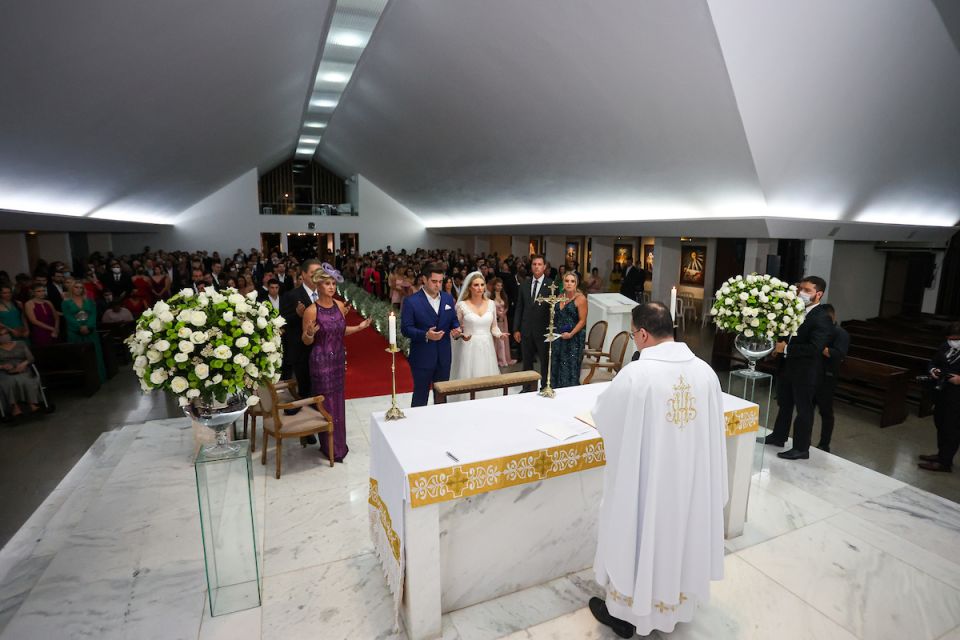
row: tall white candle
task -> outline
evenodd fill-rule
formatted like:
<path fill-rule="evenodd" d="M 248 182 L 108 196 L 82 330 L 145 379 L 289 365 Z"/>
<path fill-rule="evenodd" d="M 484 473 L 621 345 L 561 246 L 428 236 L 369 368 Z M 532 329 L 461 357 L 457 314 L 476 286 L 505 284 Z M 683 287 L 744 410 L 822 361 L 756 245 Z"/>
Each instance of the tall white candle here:
<path fill-rule="evenodd" d="M 672 321 L 675 322 L 677 301 L 677 289 L 674 285 L 671 290 L 670 310 Z"/>
<path fill-rule="evenodd" d="M 389 330 L 388 332 L 389 336 L 389 342 L 391 346 L 396 346 L 396 319 L 395 315 L 392 311 L 389 316 L 389 320 L 388 324 Z"/>

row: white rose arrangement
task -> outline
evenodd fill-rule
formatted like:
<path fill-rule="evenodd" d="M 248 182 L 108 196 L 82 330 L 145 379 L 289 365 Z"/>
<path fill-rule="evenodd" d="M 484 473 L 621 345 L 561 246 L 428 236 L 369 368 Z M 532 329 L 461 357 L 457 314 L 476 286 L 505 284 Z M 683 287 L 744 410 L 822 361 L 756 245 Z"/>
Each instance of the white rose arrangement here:
<path fill-rule="evenodd" d="M 247 404 L 254 405 L 259 399 L 252 391 L 264 383 L 279 381 L 282 356 L 281 329 L 285 322 L 268 302 L 257 302 L 255 291 L 244 297 L 232 288 L 222 292 L 212 291 L 195 294 L 192 289 L 185 289 L 166 301 L 159 301 L 138 320 L 136 330 L 126 341 L 134 360 L 133 367 L 144 392 L 156 389 L 167 390 L 176 395 L 182 407 L 197 398 L 207 402 L 220 402 L 242 390 L 251 392 Z"/>
<path fill-rule="evenodd" d="M 767 275 L 752 274 L 744 277 L 739 275 L 727 280 L 715 294 L 715 302 L 710 312 L 719 328 L 743 335 L 748 338 L 776 338 L 794 336 L 803 320 L 805 307 L 795 288 L 775 277 Z"/>

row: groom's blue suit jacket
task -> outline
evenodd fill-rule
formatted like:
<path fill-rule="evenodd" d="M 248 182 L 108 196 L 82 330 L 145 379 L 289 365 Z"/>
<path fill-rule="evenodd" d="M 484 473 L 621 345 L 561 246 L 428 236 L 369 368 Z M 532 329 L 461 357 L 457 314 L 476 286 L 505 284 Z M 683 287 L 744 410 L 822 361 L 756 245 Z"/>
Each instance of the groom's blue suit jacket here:
<path fill-rule="evenodd" d="M 425 293 L 422 290 L 404 299 L 401 315 L 401 332 L 410 339 L 411 345 L 408 360 L 410 367 L 416 369 L 434 369 L 438 367 L 449 367 L 451 360 L 450 330 L 459 327 L 454 298 L 446 293 L 441 291 L 439 314 L 435 312 Z M 426 340 L 426 333 L 431 327 L 444 332 L 444 337 L 438 341 Z"/>

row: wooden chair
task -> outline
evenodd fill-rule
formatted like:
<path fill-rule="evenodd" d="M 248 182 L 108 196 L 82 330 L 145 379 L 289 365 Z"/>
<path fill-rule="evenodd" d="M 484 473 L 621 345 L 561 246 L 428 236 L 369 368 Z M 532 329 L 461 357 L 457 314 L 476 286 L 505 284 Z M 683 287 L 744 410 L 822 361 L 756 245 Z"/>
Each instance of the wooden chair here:
<path fill-rule="evenodd" d="M 598 370 L 602 369 L 607 370 L 612 372 L 612 376 L 616 375 L 622 367 L 626 351 L 630 341 L 630 332 L 624 331 L 614 336 L 611 342 L 610 350 L 609 354 L 603 354 L 608 358 L 606 362 L 595 362 L 590 364 L 590 369 L 587 375 L 582 384 L 589 384 Z"/>
<path fill-rule="evenodd" d="M 584 351 L 584 358 L 592 358 L 599 363 L 601 356 L 610 356 L 602 351 L 603 345 L 608 329 L 608 322 L 604 320 L 600 320 L 593 324 L 588 334 Z"/>
<path fill-rule="evenodd" d="M 270 415 L 270 412 L 263 409 L 263 403 L 261 399 L 261 403 L 249 407 L 244 415 L 243 424 L 243 438 L 248 439 L 248 423 L 250 428 L 249 436 L 251 453 L 256 452 L 257 428 L 257 418 L 264 419 Z M 288 403 L 299 399 L 297 392 L 297 384 L 295 379 L 284 381 L 280 381 L 274 385 L 280 403 Z M 236 435 L 236 423 L 234 423 L 234 438 L 237 439 Z"/>
<path fill-rule="evenodd" d="M 327 433 L 327 444 L 330 466 L 334 466 L 333 418 L 322 406 L 323 396 L 317 396 L 284 402 L 280 401 L 278 385 L 288 390 L 295 387 L 293 380 L 275 384 L 268 384 L 260 388 L 257 393 L 260 398 L 261 411 L 265 414 L 263 418 L 263 440 L 261 462 L 265 466 L 269 435 L 276 439 L 276 478 L 280 479 L 282 463 L 282 441 L 287 438 L 299 438 L 321 433 Z M 283 410 L 296 408 L 301 410 L 294 415 L 285 415 Z"/>

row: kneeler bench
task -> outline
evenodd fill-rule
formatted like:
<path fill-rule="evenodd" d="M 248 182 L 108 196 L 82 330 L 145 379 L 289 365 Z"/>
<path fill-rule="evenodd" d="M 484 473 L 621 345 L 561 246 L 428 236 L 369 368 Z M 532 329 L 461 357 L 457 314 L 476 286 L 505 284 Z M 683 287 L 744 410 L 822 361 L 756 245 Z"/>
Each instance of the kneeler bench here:
<path fill-rule="evenodd" d="M 534 387 L 541 379 L 540 374 L 535 371 L 521 371 L 509 373 L 461 380 L 442 381 L 434 383 L 435 403 L 440 404 L 446 403 L 447 397 L 453 395 L 457 395 L 469 393 L 471 400 L 475 399 L 477 392 L 502 389 L 504 396 L 508 395 L 509 388 L 517 386 Z"/>

